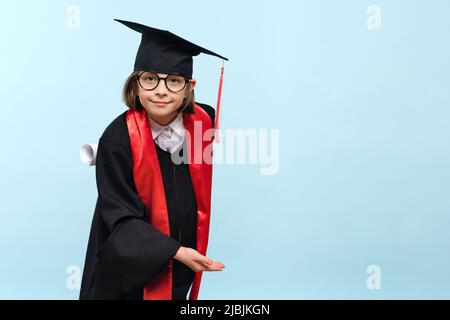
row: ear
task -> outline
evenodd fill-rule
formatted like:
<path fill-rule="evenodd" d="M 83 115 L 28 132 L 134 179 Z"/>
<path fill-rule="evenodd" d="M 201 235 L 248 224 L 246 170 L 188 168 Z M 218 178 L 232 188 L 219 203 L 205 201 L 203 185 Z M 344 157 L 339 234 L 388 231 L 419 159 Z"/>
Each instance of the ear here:
<path fill-rule="evenodd" d="M 196 84 L 196 80 L 195 79 L 191 79 L 189 80 L 190 86 L 190 87 L 191 92 L 194 88 Z"/>

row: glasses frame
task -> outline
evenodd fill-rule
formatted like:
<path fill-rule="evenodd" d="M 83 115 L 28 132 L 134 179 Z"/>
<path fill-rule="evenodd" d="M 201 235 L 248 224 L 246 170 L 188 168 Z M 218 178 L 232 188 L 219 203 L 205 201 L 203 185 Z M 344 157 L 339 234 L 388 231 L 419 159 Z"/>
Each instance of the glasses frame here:
<path fill-rule="evenodd" d="M 189 79 L 182 75 L 181 74 L 173 73 L 168 74 L 166 77 L 160 77 L 156 72 L 152 71 L 142 71 L 141 73 L 135 76 L 138 83 L 141 88 L 146 91 L 152 91 L 156 89 L 159 85 L 160 81 L 163 80 L 166 87 L 170 92 L 174 93 L 178 93 L 185 89 L 190 79 Z M 146 72 L 153 73 L 155 74 L 158 80 L 157 84 L 156 85 L 153 89 L 148 89 L 144 88 L 140 81 L 140 77 Z M 174 91 L 169 88 L 167 84 L 167 78 L 173 75 L 175 76 L 179 76 L 185 79 L 185 82 L 184 87 L 177 91 Z"/>

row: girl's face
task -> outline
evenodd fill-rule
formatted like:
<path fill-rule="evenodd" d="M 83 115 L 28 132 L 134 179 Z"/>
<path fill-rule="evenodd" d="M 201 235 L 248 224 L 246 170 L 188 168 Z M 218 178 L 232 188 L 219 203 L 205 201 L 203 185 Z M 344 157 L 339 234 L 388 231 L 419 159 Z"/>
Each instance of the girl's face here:
<path fill-rule="evenodd" d="M 168 124 L 175 119 L 178 113 L 177 109 L 182 105 L 184 98 L 188 95 L 189 91 L 188 90 L 192 91 L 194 88 L 197 81 L 193 79 L 189 80 L 190 86 L 186 85 L 185 89 L 179 92 L 175 93 L 167 89 L 164 79 L 161 79 L 157 87 L 152 90 L 145 90 L 138 84 L 137 84 L 140 103 L 144 108 L 151 118 L 162 125 Z M 156 73 L 159 77 L 164 78 L 169 74 L 161 73 Z M 141 82 L 143 80 L 141 75 Z"/>

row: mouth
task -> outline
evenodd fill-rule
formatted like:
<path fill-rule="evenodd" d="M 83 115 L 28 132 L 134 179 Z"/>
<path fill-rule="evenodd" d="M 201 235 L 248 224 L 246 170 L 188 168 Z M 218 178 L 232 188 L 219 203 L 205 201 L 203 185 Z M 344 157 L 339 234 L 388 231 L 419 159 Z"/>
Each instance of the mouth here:
<path fill-rule="evenodd" d="M 170 102 L 156 101 L 152 101 L 155 105 L 160 106 L 165 106 Z"/>

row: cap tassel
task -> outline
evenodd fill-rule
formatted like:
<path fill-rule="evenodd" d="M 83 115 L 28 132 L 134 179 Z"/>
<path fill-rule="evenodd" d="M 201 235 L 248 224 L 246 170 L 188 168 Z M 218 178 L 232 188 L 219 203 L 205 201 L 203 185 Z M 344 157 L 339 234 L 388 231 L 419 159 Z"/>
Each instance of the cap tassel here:
<path fill-rule="evenodd" d="M 219 132 L 219 127 L 220 121 L 219 123 L 220 114 L 220 110 L 221 98 L 223 82 L 224 66 L 224 61 L 222 61 L 222 64 L 220 78 L 218 93 L 218 96 L 216 108 L 216 113 L 214 127 L 214 132 L 216 144 L 221 142 L 221 140 Z"/>

